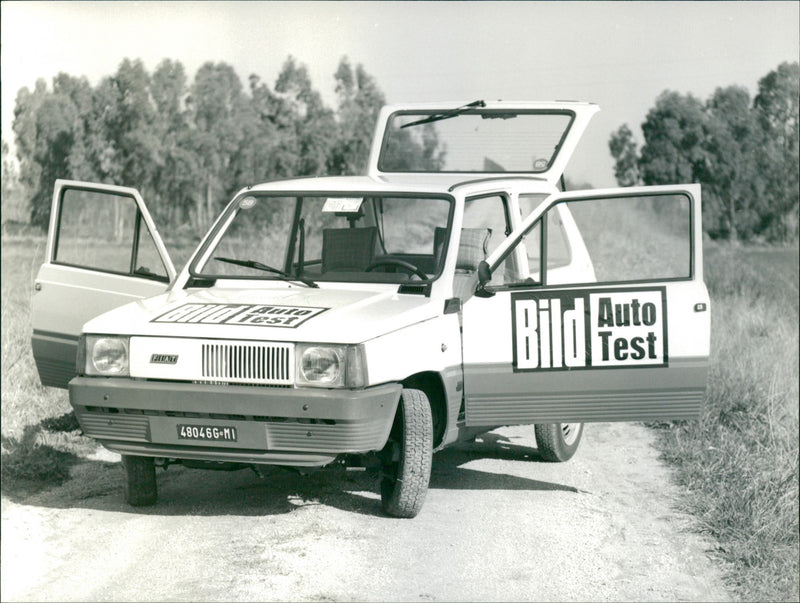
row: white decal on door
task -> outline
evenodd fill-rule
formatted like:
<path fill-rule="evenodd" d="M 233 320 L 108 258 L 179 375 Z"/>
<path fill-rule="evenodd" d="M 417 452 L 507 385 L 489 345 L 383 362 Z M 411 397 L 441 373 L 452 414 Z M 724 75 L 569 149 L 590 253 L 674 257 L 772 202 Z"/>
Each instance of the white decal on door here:
<path fill-rule="evenodd" d="M 640 366 L 656 367 L 668 365 L 668 357 L 665 289 L 661 287 L 631 290 L 552 291 L 512 293 L 513 367 L 515 371 L 550 370 L 567 370 L 597 368 L 624 368 Z"/>

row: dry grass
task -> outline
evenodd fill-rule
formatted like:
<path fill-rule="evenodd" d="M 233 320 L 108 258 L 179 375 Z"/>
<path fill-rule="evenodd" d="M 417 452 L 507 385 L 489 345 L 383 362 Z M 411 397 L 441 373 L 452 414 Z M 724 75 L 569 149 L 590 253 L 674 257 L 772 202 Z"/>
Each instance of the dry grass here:
<path fill-rule="evenodd" d="M 44 255 L 45 238 L 19 240 L 13 243 L 2 241 L 2 295 L 0 299 L 2 318 L 2 357 L 0 367 L 0 377 L 2 385 L 2 435 L 19 437 L 26 425 L 38 423 L 41 419 L 69 411 L 66 391 L 41 387 L 32 357 L 30 338 L 31 334 L 30 303 L 36 273 Z"/>
<path fill-rule="evenodd" d="M 798 274 L 796 249 L 763 251 L 743 249 L 711 248 L 707 249 L 705 273 L 712 301 L 712 349 L 706 405 L 702 421 L 660 425 L 660 441 L 664 457 L 677 468 L 678 479 L 690 491 L 685 506 L 720 544 L 717 553 L 729 563 L 728 582 L 742 600 L 798 601 L 798 417 Z"/>
<path fill-rule="evenodd" d="M 36 372 L 31 350 L 30 300 L 36 273 L 44 255 L 46 240 L 42 237 L 2 241 L 2 357 L 0 367 L 0 377 L 2 384 L 2 451 L 1 463 L 4 489 L 18 485 L 35 488 L 60 483 L 68 477 L 69 466 L 77 459 L 77 452 L 92 444 L 67 423 L 55 423 L 52 429 L 47 429 L 47 420 L 64 416 L 71 417 L 71 412 L 66 391 L 42 387 Z"/>

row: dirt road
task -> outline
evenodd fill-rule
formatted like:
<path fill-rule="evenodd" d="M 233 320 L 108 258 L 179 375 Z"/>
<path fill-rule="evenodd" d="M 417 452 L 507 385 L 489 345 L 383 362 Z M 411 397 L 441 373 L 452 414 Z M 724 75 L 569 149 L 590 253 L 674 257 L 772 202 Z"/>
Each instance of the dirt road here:
<path fill-rule="evenodd" d="M 707 558 L 708 543 L 689 530 L 691 520 L 673 511 L 678 493 L 651 444 L 653 435 L 640 425 L 589 425 L 577 456 L 565 465 L 538 462 L 531 428 L 502 428 L 474 442 L 435 454 L 430 491 L 421 514 L 411 521 L 382 517 L 372 475 L 327 471 L 304 477 L 276 469 L 263 480 L 250 471 L 222 473 L 172 468 L 159 474 L 160 501 L 153 509 L 133 510 L 122 502 L 120 458 L 107 452 L 74 468 L 71 481 L 58 488 L 23 499 L 2 498 L 2 601 L 177 600 L 369 600 L 382 601 L 531 600 L 728 601 L 718 570 Z"/>

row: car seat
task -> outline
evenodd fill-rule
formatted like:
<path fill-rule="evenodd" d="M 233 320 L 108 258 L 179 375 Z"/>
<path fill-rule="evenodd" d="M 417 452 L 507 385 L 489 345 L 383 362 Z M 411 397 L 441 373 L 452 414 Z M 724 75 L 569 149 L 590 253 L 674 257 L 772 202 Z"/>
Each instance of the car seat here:
<path fill-rule="evenodd" d="M 377 227 L 364 227 L 362 228 L 329 228 L 323 230 L 322 263 L 322 273 L 332 271 L 364 271 L 374 260 L 377 235 Z"/>
<path fill-rule="evenodd" d="M 477 281 L 476 274 L 478 266 L 488 256 L 488 245 L 492 232 L 491 228 L 462 228 L 456 260 L 456 267 L 453 285 L 453 291 L 454 295 L 464 301 L 473 294 Z M 434 233 L 434 255 L 439 261 L 443 252 L 444 240 L 446 232 L 445 228 L 437 227 Z"/>

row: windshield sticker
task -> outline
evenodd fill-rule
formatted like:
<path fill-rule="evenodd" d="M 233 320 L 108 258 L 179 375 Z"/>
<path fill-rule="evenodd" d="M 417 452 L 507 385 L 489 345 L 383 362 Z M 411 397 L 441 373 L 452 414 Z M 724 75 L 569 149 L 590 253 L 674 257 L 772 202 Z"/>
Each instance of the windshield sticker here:
<path fill-rule="evenodd" d="M 255 197 L 251 196 L 248 196 L 240 200 L 239 205 L 240 209 L 246 210 L 254 207 L 257 201 Z"/>
<path fill-rule="evenodd" d="M 332 197 L 326 199 L 321 212 L 328 213 L 359 213 L 361 206 L 363 202 L 363 198 L 340 198 Z"/>
<path fill-rule="evenodd" d="M 529 292 L 512 294 L 513 368 L 515 372 L 529 371 L 573 370 L 603 368 L 668 367 L 666 292 L 664 287 L 629 290 L 621 289 L 583 291 Z"/>
<path fill-rule="evenodd" d="M 215 304 L 201 304 L 191 303 L 183 305 L 155 318 L 150 322 L 165 323 L 231 324 L 236 325 L 261 326 L 295 328 L 328 309 L 317 307 L 269 305 Z"/>

